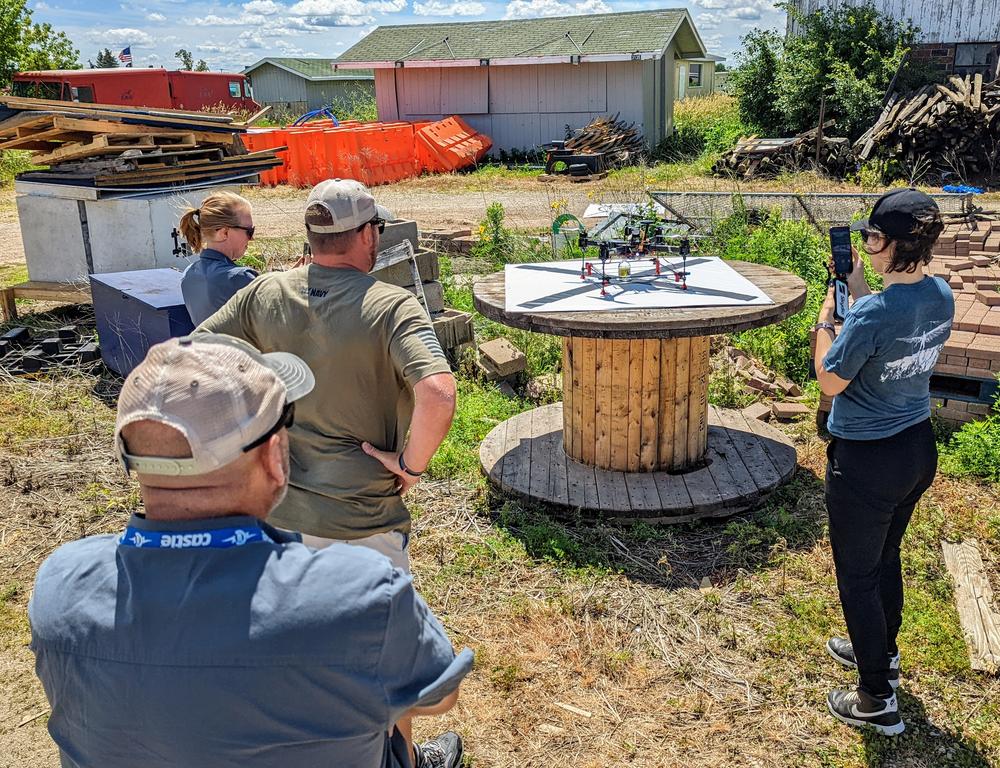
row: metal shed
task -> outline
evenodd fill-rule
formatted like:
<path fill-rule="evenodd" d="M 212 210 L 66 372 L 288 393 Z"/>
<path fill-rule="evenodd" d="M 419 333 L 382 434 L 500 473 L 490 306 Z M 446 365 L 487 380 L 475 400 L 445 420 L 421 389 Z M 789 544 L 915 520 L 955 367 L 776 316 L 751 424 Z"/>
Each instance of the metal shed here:
<path fill-rule="evenodd" d="M 244 73 L 250 79 L 255 100 L 262 105 L 285 108 L 300 113 L 337 103 L 362 98 L 370 98 L 374 92 L 374 76 L 370 69 L 334 69 L 335 59 L 265 58 L 245 68 Z"/>
<path fill-rule="evenodd" d="M 374 69 L 379 120 L 431 120 L 457 113 L 475 129 L 492 137 L 494 150 L 524 150 L 564 136 L 566 128 L 581 128 L 596 116 L 615 113 L 640 127 L 648 144 L 654 145 L 670 133 L 678 77 L 677 60 L 705 59 L 707 52 L 686 9 L 663 10 L 531 19 L 379 27 L 339 57 L 335 66 Z"/>

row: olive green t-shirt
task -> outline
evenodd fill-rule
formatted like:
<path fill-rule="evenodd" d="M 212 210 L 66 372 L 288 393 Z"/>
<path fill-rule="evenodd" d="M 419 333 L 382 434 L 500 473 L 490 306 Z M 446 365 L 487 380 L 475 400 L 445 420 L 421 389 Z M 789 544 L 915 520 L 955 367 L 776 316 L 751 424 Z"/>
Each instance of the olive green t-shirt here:
<path fill-rule="evenodd" d="M 332 268 L 313 264 L 284 272 L 264 274 L 233 296 L 220 310 L 199 326 L 198 331 L 222 333 L 245 339 L 264 352 L 281 351 L 297 354 L 308 364 L 317 380 L 312 393 L 296 402 L 295 422 L 289 433 L 291 468 L 288 496 L 268 518 L 275 525 L 320 537 L 353 539 L 391 530 L 409 531 L 410 515 L 395 489 L 396 477 L 360 449 L 364 440 L 383 450 L 399 451 L 407 434 L 414 407 L 413 386 L 427 376 L 451 371 L 427 314 L 412 294 L 351 268 Z"/>

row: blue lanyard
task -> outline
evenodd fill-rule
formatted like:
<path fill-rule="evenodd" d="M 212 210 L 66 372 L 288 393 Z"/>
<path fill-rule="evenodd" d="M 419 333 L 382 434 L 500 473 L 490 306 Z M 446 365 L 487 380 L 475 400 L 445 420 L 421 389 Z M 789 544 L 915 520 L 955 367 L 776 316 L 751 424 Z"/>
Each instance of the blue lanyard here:
<path fill-rule="evenodd" d="M 119 545 L 139 548 L 162 549 L 190 549 L 239 547 L 249 543 L 266 542 L 273 543 L 271 538 L 259 527 L 236 527 L 215 529 L 200 531 L 145 531 L 129 525 L 119 539 Z"/>

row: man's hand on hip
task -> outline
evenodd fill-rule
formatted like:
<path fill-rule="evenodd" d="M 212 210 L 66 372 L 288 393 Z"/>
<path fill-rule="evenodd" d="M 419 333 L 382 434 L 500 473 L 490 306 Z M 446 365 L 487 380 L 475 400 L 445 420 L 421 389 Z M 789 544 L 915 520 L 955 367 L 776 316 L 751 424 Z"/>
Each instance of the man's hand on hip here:
<path fill-rule="evenodd" d="M 403 471 L 400 465 L 400 453 L 380 450 L 376 448 L 368 441 L 362 443 L 362 449 L 369 456 L 379 461 L 386 469 L 394 474 L 397 479 L 397 490 L 400 495 L 404 494 L 419 482 L 420 477 L 409 474 Z"/>

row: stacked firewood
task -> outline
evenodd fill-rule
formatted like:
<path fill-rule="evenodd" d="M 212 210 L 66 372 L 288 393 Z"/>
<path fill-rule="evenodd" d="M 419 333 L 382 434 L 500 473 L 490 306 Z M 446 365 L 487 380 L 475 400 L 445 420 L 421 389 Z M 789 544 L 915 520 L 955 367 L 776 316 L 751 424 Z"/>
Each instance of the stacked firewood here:
<path fill-rule="evenodd" d="M 925 164 L 930 172 L 957 175 L 967 179 L 993 175 L 1000 162 L 1000 82 L 984 83 L 982 74 L 962 78 L 952 75 L 946 84 L 928 85 L 906 95 L 892 94 L 875 125 L 854 145 L 862 161 L 876 154 L 903 160 L 913 165 Z"/>
<path fill-rule="evenodd" d="M 617 168 L 636 163 L 645 152 L 646 148 L 642 135 L 633 123 L 627 123 L 619 120 L 619 112 L 612 116 L 597 117 L 565 142 L 565 149 L 580 153 L 605 153 L 605 167 Z"/>
<path fill-rule="evenodd" d="M 773 177 L 783 172 L 817 169 L 831 176 L 842 177 L 853 167 L 855 160 L 847 138 L 817 137 L 818 127 L 790 138 L 778 139 L 751 137 L 741 139 L 734 148 L 720 157 L 713 166 L 713 173 L 718 176 L 737 177 L 744 179 Z M 824 129 L 833 125 L 833 121 L 829 121 L 824 125 Z M 819 159 L 817 164 L 817 145 L 819 150 Z"/>

